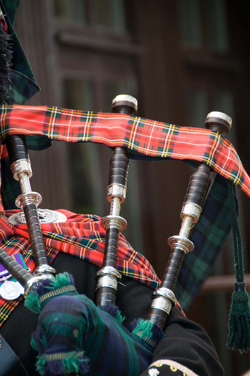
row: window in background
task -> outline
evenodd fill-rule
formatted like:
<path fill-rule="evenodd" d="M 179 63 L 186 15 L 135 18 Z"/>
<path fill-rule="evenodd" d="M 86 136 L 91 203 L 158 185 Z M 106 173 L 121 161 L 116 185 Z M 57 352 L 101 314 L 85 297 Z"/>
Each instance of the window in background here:
<path fill-rule="evenodd" d="M 226 4 L 225 0 L 211 0 L 208 2 L 202 2 L 204 6 L 203 12 L 204 16 L 204 24 L 206 32 L 205 37 L 205 43 L 207 48 L 211 50 L 217 51 L 223 53 L 229 52 L 229 46 L 228 31 L 226 9 Z"/>
<path fill-rule="evenodd" d="M 204 125 L 206 116 L 209 112 L 214 111 L 219 111 L 224 113 L 230 116 L 233 121 L 234 117 L 234 112 L 233 97 L 230 91 L 224 90 L 213 89 L 209 91 L 206 88 L 192 87 L 188 91 L 187 97 L 188 109 L 188 113 L 189 125 L 192 126 L 202 128 Z M 237 142 L 235 134 L 235 129 L 233 125 L 231 130 L 225 137 L 230 140 L 237 149 Z"/>
<path fill-rule="evenodd" d="M 128 31 L 127 18 L 128 4 L 123 0 L 54 0 L 54 15 L 56 19 L 55 24 L 59 31 L 55 35 L 60 35 L 62 29 L 68 38 L 65 45 L 59 43 L 59 52 L 67 47 L 72 55 L 72 60 L 65 60 L 60 74 L 62 78 L 63 106 L 74 109 L 110 112 L 113 98 L 119 94 L 137 95 L 137 82 L 135 60 L 131 55 L 131 48 L 125 44 L 130 40 L 131 35 Z M 69 172 L 72 191 L 73 211 L 93 213 L 103 216 L 108 214 L 106 209 L 109 205 L 106 199 L 109 165 L 109 160 L 113 151 L 105 145 L 89 143 L 79 143 L 68 145 L 68 157 L 72 168 Z M 128 183 L 128 191 L 126 203 L 122 207 L 122 214 L 129 223 L 129 229 L 125 231 L 126 235 L 131 243 L 141 252 L 143 252 L 141 230 L 139 193 L 137 167 L 137 162 L 133 161 L 130 167 Z M 83 33 L 85 40 L 95 41 L 93 50 L 88 44 L 77 44 L 78 51 L 73 43 L 78 43 L 79 32 Z M 111 44 L 122 39 L 125 45 L 122 56 L 116 49 L 118 44 Z M 99 52 L 98 46 L 102 46 Z M 80 63 L 83 58 L 83 64 Z"/>
<path fill-rule="evenodd" d="M 206 90 L 202 88 L 191 87 L 188 91 L 187 97 L 188 117 L 189 124 L 188 125 L 201 128 L 204 126 L 205 118 L 208 112 L 208 94 Z"/>
<path fill-rule="evenodd" d="M 94 84 L 92 78 L 85 78 L 81 79 L 77 78 L 65 78 L 64 83 L 64 89 L 65 101 L 67 104 L 68 108 L 76 109 L 87 110 L 93 109 L 94 105 L 94 90 L 93 86 Z"/>
<path fill-rule="evenodd" d="M 84 25 L 88 22 L 87 18 L 87 14 L 86 1 L 78 0 L 54 0 L 54 11 L 56 16 L 60 18 L 71 20 L 79 23 L 83 25 Z"/>
<path fill-rule="evenodd" d="M 108 179 L 108 166 L 109 160 L 112 155 L 112 150 L 105 146 L 92 143 L 68 143 L 68 153 L 71 167 L 70 176 L 73 206 L 73 210 L 78 213 L 97 214 L 101 216 L 107 215 L 106 191 Z M 113 98 L 119 94 L 127 94 L 136 96 L 136 81 L 135 77 L 119 77 L 108 75 L 101 80 L 98 78 L 91 78 L 88 76 L 80 78 L 81 72 L 77 79 L 77 74 L 72 72 L 70 78 L 70 72 L 64 80 L 65 103 L 65 107 L 84 111 L 99 108 L 104 112 L 111 112 L 111 106 Z M 143 253 L 143 247 L 140 209 L 138 173 L 137 169 L 139 162 L 132 160 L 129 168 L 127 198 L 121 208 L 122 210 L 121 215 L 128 221 L 128 229 L 122 232 L 139 252 Z M 97 106 L 97 97 L 101 97 L 101 103 Z M 102 171 L 103 167 L 107 170 Z"/>
<path fill-rule="evenodd" d="M 57 17 L 66 19 L 74 21 L 79 23 L 83 25 L 91 24 L 110 28 L 114 29 L 116 33 L 126 30 L 126 25 L 124 4 L 124 0 L 54 0 L 54 12 Z"/>
<path fill-rule="evenodd" d="M 125 17 L 124 0 L 92 0 L 93 18 L 93 24 L 114 28 L 117 32 L 122 31 L 126 29 Z"/>
<path fill-rule="evenodd" d="M 126 94 L 131 95 L 136 97 L 136 82 L 135 78 L 131 77 L 126 77 L 117 79 L 111 77 L 109 78 L 105 78 L 102 83 L 102 89 L 103 107 L 103 111 L 111 112 L 111 105 L 112 101 L 117 95 L 122 94 Z"/>
<path fill-rule="evenodd" d="M 94 214 L 103 211 L 103 196 L 100 192 L 101 182 L 101 178 L 98 145 L 84 142 L 85 143 L 68 143 L 68 155 L 71 167 L 70 178 L 73 206 L 72 210 L 78 213 Z M 65 105 L 68 108 L 86 111 L 94 109 L 94 96 L 93 81 L 88 78 L 69 78 L 69 77 L 64 80 Z M 92 169 L 94 165 L 96 169 Z"/>
<path fill-rule="evenodd" d="M 179 3 L 180 20 L 181 38 L 182 43 L 186 46 L 190 47 L 199 48 L 203 47 L 202 30 L 200 15 L 200 11 L 199 0 L 180 0 Z"/>
<path fill-rule="evenodd" d="M 211 0 L 208 2 L 200 0 L 179 0 L 180 29 L 181 33 L 181 41 L 184 46 L 199 49 L 205 49 L 222 53 L 227 53 L 229 49 L 228 31 L 227 24 L 226 7 L 225 0 Z"/>

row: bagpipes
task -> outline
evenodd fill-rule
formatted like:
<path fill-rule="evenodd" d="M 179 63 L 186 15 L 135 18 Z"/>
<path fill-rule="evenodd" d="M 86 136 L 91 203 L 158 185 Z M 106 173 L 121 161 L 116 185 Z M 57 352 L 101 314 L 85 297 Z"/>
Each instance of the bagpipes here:
<path fill-rule="evenodd" d="M 125 201 L 129 159 L 125 147 L 121 146 L 114 147 L 114 154 L 110 162 L 109 179 L 107 197 L 111 204 L 110 214 L 102 219 L 102 225 L 106 230 L 106 246 L 103 266 L 98 273 L 96 304 L 76 291 L 72 277 L 66 273 L 57 275 L 55 270 L 50 266 L 47 257 L 37 207 L 41 201 L 40 195 L 32 191 L 29 180 L 32 173 L 24 135 L 12 134 L 5 139 L 14 178 L 19 181 L 22 194 L 16 198 L 16 205 L 23 210 L 28 228 L 32 250 L 36 265 L 34 273 L 30 273 L 0 248 L 0 262 L 24 288 L 25 306 L 39 315 L 39 324 L 32 338 L 32 345 L 38 352 L 37 370 L 43 375 L 83 374 L 87 372 L 97 375 L 138 375 L 150 365 L 154 348 L 164 335 L 164 329 L 172 308 L 176 304 L 175 287 L 184 256 L 193 250 L 193 244 L 189 239 L 192 227 L 198 221 L 210 184 L 210 167 L 204 163 L 200 164 L 196 173 L 192 175 L 181 213 L 182 224 L 179 235 L 169 238 L 171 253 L 160 288 L 155 291 L 150 310 L 146 320 L 138 318 L 130 327 L 130 331 L 122 325 L 122 313 L 116 305 L 116 296 L 120 274 L 117 270 L 117 252 L 119 233 L 126 227 L 126 222 L 120 215 L 120 205 Z M 205 125 L 219 136 L 227 133 L 231 126 L 231 118 L 221 112 L 213 112 L 207 115 Z M 125 114 L 134 117 L 137 107 L 137 102 L 132 96 L 117 96 L 113 102 L 112 113 Z M 109 352 L 118 342 L 120 347 L 116 350 L 117 358 L 108 361 L 113 373 L 109 371 L 105 354 L 107 343 L 110 345 Z M 239 280 L 236 289 L 243 297 L 241 303 L 246 303 L 244 282 Z M 244 351 L 249 345 L 237 343 L 237 336 L 231 335 L 232 346 Z M 1 288 L 1 293 L 15 292 L 5 286 L 6 290 Z M 7 73 L 8 58 L 6 54 L 5 64 Z M 16 218 L 11 217 L 10 223 L 15 223 Z M 93 344 L 100 344 L 97 349 Z M 6 81 L 3 86 L 7 86 Z"/>
<path fill-rule="evenodd" d="M 108 191 L 108 199 L 111 203 L 110 215 L 102 219 L 102 225 L 106 230 L 106 244 L 103 268 L 97 273 L 98 280 L 96 298 L 96 305 L 84 296 L 78 294 L 74 286 L 72 277 L 67 274 L 55 275 L 55 270 L 48 265 L 38 213 L 37 206 L 41 200 L 41 196 L 32 191 L 29 180 L 31 173 L 30 163 L 25 143 L 24 137 L 17 135 L 6 137 L 6 144 L 11 161 L 11 166 L 14 178 L 19 181 L 22 193 L 16 200 L 16 204 L 23 209 L 28 228 L 32 250 L 35 260 L 36 268 L 33 275 L 21 266 L 10 256 L 0 249 L 0 262 L 24 288 L 25 305 L 34 312 L 40 313 L 40 323 L 31 341 L 39 353 L 37 368 L 42 375 L 65 374 L 76 372 L 82 373 L 89 372 L 89 367 L 95 372 L 104 368 L 98 374 L 107 374 L 107 367 L 100 367 L 103 352 L 106 342 L 115 344 L 120 343 L 119 358 L 119 366 L 116 370 L 115 374 L 128 375 L 139 374 L 148 367 L 151 361 L 152 352 L 157 343 L 164 334 L 163 329 L 157 323 L 139 319 L 134 323 L 132 333 L 122 325 L 122 318 L 121 313 L 116 305 L 117 279 L 122 277 L 116 268 L 119 231 L 125 228 L 126 222 L 123 218 L 119 216 L 121 202 L 125 201 L 126 193 L 126 184 L 128 172 L 128 161 L 125 148 L 116 147 L 110 165 Z M 132 113 L 136 110 L 137 102 L 132 96 L 118 96 L 113 102 L 113 111 Z M 10 299 L 15 297 L 15 292 L 11 290 L 11 286 L 6 283 L 2 287 L 2 295 Z M 92 344 L 100 341 L 99 336 L 105 329 L 105 338 L 98 354 Z M 69 329 L 78 327 L 81 334 L 81 338 L 73 338 Z M 53 330 L 53 318 L 55 311 L 60 323 L 60 330 L 57 324 Z M 62 331 L 65 331 L 63 335 L 67 340 L 67 346 L 60 347 Z M 19 217 L 15 214 L 8 219 L 10 223 L 18 223 Z M 48 331 L 41 328 L 45 319 Z M 9 297 L 6 295 L 9 288 Z M 56 332 L 60 333 L 58 339 Z M 64 313 L 67 306 L 67 314 Z M 91 327 L 89 320 L 93 323 Z"/>
<path fill-rule="evenodd" d="M 150 365 L 153 350 L 164 334 L 164 329 L 172 307 L 176 302 L 174 290 L 184 255 L 194 249 L 189 237 L 193 224 L 198 221 L 210 182 L 210 167 L 202 163 L 191 177 L 181 214 L 182 222 L 179 235 L 170 238 L 171 255 L 160 288 L 155 291 L 150 310 L 146 320 L 138 318 L 130 327 L 130 331 L 122 325 L 122 313 L 116 305 L 117 284 L 121 274 L 116 269 L 119 232 L 125 227 L 126 222 L 120 215 L 120 205 L 125 201 L 128 172 L 128 158 L 124 147 L 115 147 L 110 163 L 107 197 L 111 204 L 110 214 L 102 219 L 102 225 L 106 230 L 106 246 L 103 266 L 98 273 L 96 305 L 86 297 L 77 293 L 72 277 L 66 273 L 57 275 L 54 269 L 49 266 L 46 255 L 37 207 L 40 198 L 37 193 L 32 192 L 29 180 L 31 170 L 24 137 L 17 135 L 7 137 L 6 143 L 11 161 L 11 166 L 14 177 L 20 181 L 22 193 L 15 202 L 23 209 L 27 224 L 36 265 L 35 271 L 32 275 L 4 251 L 0 250 L 0 262 L 24 288 L 25 305 L 31 310 L 39 314 L 39 325 L 32 338 L 32 344 L 39 353 L 37 368 L 41 375 L 68 374 L 74 372 L 81 374 L 88 372 L 103 375 L 107 374 L 107 361 L 104 354 L 108 344 L 120 344 L 117 367 L 114 373 L 118 375 L 138 375 Z M 231 119 L 223 113 L 213 112 L 206 117 L 206 126 L 224 134 L 230 129 Z M 114 98 L 112 112 L 130 114 L 135 112 L 138 102 L 132 97 L 123 95 Z M 16 217 L 10 217 L 10 223 L 18 223 Z M 96 342 L 103 344 L 97 349 L 92 345 Z M 78 328 L 77 335 L 72 335 L 74 328 Z M 115 366 L 109 358 L 109 363 Z"/>

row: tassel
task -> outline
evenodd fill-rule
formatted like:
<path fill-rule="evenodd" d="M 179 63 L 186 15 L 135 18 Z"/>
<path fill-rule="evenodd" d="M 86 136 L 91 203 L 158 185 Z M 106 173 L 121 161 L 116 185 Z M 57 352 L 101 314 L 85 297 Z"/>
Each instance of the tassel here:
<path fill-rule="evenodd" d="M 229 334 L 226 346 L 234 350 L 238 350 L 243 353 L 250 349 L 250 308 L 249 297 L 245 289 L 245 282 L 235 282 L 235 290 L 232 296 L 232 300 L 230 313 L 229 318 Z"/>
<path fill-rule="evenodd" d="M 73 276 L 69 274 L 66 272 L 65 272 L 57 275 L 56 278 L 52 279 L 51 282 L 50 286 L 48 286 L 48 289 L 54 290 L 58 289 L 63 286 L 72 285 L 74 285 L 74 280 Z"/>
<path fill-rule="evenodd" d="M 65 294 L 70 295 L 78 295 L 74 285 L 74 281 L 72 276 L 65 272 L 58 275 L 52 279 L 42 280 L 34 284 L 30 290 L 25 300 L 24 305 L 33 312 L 39 314 L 42 310 L 43 307 L 52 297 Z"/>
<path fill-rule="evenodd" d="M 63 360 L 63 364 L 67 373 L 68 374 L 73 372 L 78 373 L 80 370 L 80 374 L 88 373 L 90 369 L 89 363 L 90 359 L 85 356 L 84 357 L 84 352 L 79 352 L 75 357 L 74 354 L 73 354 Z"/>
<path fill-rule="evenodd" d="M 0 23 L 0 105 L 4 104 L 6 99 L 7 99 L 8 93 L 8 88 L 10 85 L 9 75 L 12 56 L 12 52 L 10 48 L 10 36 L 5 32 L 4 27 L 2 23 Z"/>
<path fill-rule="evenodd" d="M 32 335 L 31 340 L 31 342 L 30 343 L 32 348 L 36 351 L 38 351 L 37 344 L 35 339 Z"/>
<path fill-rule="evenodd" d="M 77 373 L 81 370 L 81 374 L 87 373 L 89 370 L 89 359 L 84 356 L 84 352 L 79 352 L 79 353 L 72 351 L 73 352 L 66 353 L 50 354 L 46 354 L 39 356 L 36 365 L 36 369 L 40 375 L 53 376 L 60 375 L 64 374 Z"/>
<path fill-rule="evenodd" d="M 112 304 L 105 304 L 107 305 L 100 306 L 99 309 L 108 313 L 112 316 L 120 323 L 122 323 L 124 321 L 125 317 L 122 316 L 121 312 L 116 305 Z"/>
<path fill-rule="evenodd" d="M 30 343 L 33 349 L 39 353 L 43 353 L 46 349 L 48 344 L 47 341 L 46 337 L 43 330 L 38 326 L 34 332 L 32 334 L 31 341 Z"/>
<path fill-rule="evenodd" d="M 31 291 L 33 292 L 29 292 L 25 300 L 24 305 L 33 312 L 37 314 L 39 314 L 41 311 L 42 310 L 39 298 L 37 291 Z"/>
<path fill-rule="evenodd" d="M 237 200 L 235 195 L 233 183 L 228 181 L 227 180 L 231 212 L 231 224 L 233 236 L 234 259 L 235 263 L 235 270 L 236 282 L 234 283 L 235 289 L 232 296 L 232 300 L 229 318 L 229 333 L 226 346 L 233 350 L 237 350 L 241 353 L 245 352 L 250 349 L 250 308 L 249 297 L 245 287 L 244 276 L 243 247 L 237 216 Z"/>
<path fill-rule="evenodd" d="M 138 321 L 137 325 L 133 331 L 132 333 L 137 335 L 140 338 L 146 341 L 150 340 L 152 338 L 153 334 L 152 329 L 154 324 L 147 320 L 142 320 L 142 319 Z"/>
<path fill-rule="evenodd" d="M 159 340 L 163 338 L 164 334 L 164 332 L 160 326 L 147 320 L 140 319 L 136 319 L 128 326 L 128 330 L 130 331 L 145 344 L 149 345 L 149 349 L 154 349 Z"/>

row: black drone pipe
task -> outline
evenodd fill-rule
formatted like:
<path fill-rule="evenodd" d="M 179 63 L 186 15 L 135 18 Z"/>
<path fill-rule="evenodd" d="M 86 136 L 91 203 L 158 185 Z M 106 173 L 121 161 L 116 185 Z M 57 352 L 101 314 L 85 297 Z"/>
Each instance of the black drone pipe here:
<path fill-rule="evenodd" d="M 110 214 L 102 219 L 101 223 L 102 227 L 106 229 L 106 239 L 103 267 L 97 274 L 98 281 L 97 285 L 96 300 L 97 306 L 104 306 L 110 304 L 115 304 L 116 300 L 117 284 L 121 276 L 117 269 L 117 252 L 118 248 L 119 232 L 125 229 L 127 225 L 126 220 L 120 216 L 120 206 L 124 201 L 126 197 L 127 181 L 129 162 L 127 155 L 126 148 L 122 147 L 114 147 L 114 153 L 110 161 L 108 185 L 107 190 L 107 200 L 111 203 Z M 112 101 L 112 112 L 115 113 L 131 115 L 136 115 L 137 109 L 137 101 L 134 97 L 127 95 L 119 95 Z"/>
<path fill-rule="evenodd" d="M 41 196 L 37 193 L 31 190 L 29 179 L 32 175 L 32 172 L 24 136 L 18 135 L 10 135 L 5 138 L 6 145 L 9 156 L 14 179 L 19 180 L 22 194 L 16 199 L 16 205 L 24 210 L 24 212 L 28 228 L 31 244 L 36 266 L 35 275 L 44 274 L 50 274 L 54 273 L 54 269 L 50 267 L 48 263 L 40 224 L 37 211 L 37 206 L 41 201 Z M 4 17 L 0 8 L 1 13 L 0 14 L 0 104 L 4 104 L 8 96 L 8 90 L 10 82 L 9 77 L 12 56 L 12 52 L 9 46 L 10 44 L 10 37 L 4 29 Z M 18 267 L 18 265 L 12 257 L 7 257 L 6 253 L 1 250 L 0 257 L 0 262 L 6 267 L 9 261 L 11 266 L 8 268 L 11 273 L 22 285 L 26 286 L 28 281 L 33 277 Z"/>
<path fill-rule="evenodd" d="M 159 289 L 155 291 L 154 295 L 148 316 L 148 320 L 159 325 L 160 327 L 164 328 L 172 307 L 176 302 L 176 298 L 174 292 L 177 280 L 185 254 L 192 251 L 194 247 L 193 243 L 188 238 L 192 228 L 195 223 L 198 222 L 200 214 L 202 210 L 211 181 L 210 176 L 211 168 L 202 162 L 198 167 L 197 171 L 191 176 L 185 199 L 182 207 L 181 216 L 182 222 L 180 231 L 178 236 L 173 236 L 168 239 L 168 243 L 171 248 L 171 252 L 167 266 L 165 270 L 161 285 Z M 223 113 L 214 111 L 208 114 L 205 121 L 205 127 L 222 135 L 226 134 L 230 130 L 232 121 L 230 117 Z"/>
<path fill-rule="evenodd" d="M 23 209 L 28 229 L 32 249 L 35 260 L 36 269 L 33 274 L 37 275 L 45 273 L 54 273 L 55 271 L 48 263 L 45 246 L 38 214 L 37 207 L 40 203 L 42 199 L 40 194 L 31 190 L 30 182 L 29 180 L 32 175 L 31 166 L 27 150 L 24 136 L 20 135 L 10 135 L 12 136 L 7 136 L 5 140 L 10 160 L 12 173 L 14 178 L 19 181 L 22 193 L 17 197 L 15 202 L 17 207 Z"/>

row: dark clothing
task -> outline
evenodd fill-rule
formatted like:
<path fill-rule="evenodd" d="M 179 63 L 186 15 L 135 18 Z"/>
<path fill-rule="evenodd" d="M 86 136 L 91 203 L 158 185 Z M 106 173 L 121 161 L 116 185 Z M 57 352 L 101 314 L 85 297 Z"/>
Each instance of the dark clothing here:
<path fill-rule="evenodd" d="M 166 335 L 159 343 L 153 353 L 152 361 L 168 359 L 176 362 L 191 370 L 195 374 L 202 376 L 220 376 L 224 375 L 221 365 L 213 345 L 204 330 L 198 325 L 185 318 L 176 306 L 172 311 L 166 329 Z M 31 312 L 25 307 L 22 302 L 11 314 L 0 330 L 1 335 L 4 337 L 16 353 L 26 368 L 30 376 L 37 375 L 35 368 L 35 358 L 37 354 L 30 346 L 30 340 L 32 332 L 36 329 L 37 323 L 37 315 Z M 146 318 L 151 303 L 152 289 L 130 278 L 124 276 L 118 288 L 117 303 L 121 311 L 123 316 L 125 316 L 124 325 L 128 325 L 135 318 Z M 95 301 L 96 274 L 98 267 L 85 261 L 60 252 L 52 264 L 58 273 L 66 271 L 74 276 L 76 287 L 79 293 L 84 294 L 92 300 Z M 157 368 L 161 375 L 165 376 L 174 374 L 169 365 L 163 365 Z M 148 370 L 145 370 L 140 376 L 144 376 L 148 375 Z"/>

